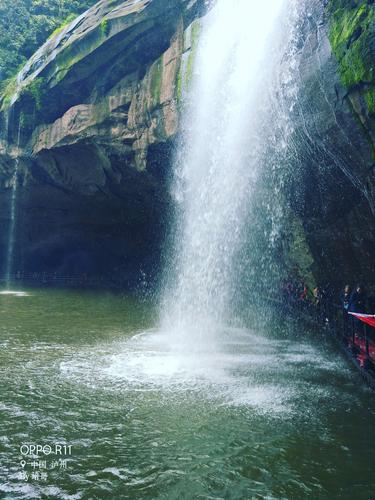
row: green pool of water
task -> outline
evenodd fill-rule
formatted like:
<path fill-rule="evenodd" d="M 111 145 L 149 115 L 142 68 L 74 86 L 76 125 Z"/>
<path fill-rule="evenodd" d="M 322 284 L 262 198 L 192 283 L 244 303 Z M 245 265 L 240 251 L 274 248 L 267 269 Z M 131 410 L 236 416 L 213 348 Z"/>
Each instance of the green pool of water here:
<path fill-rule="evenodd" d="M 336 350 L 333 343 L 297 324 L 286 322 L 276 329 L 273 320 L 259 326 L 249 320 L 248 329 L 230 329 L 213 352 L 171 352 L 164 334 L 155 330 L 155 316 L 152 309 L 123 296 L 89 292 L 33 289 L 25 296 L 0 295 L 0 498 L 93 498 L 228 499 L 375 498 L 375 397 Z M 34 456 L 22 455 L 32 445 L 57 445 L 70 446 L 71 454 L 38 456 L 43 463 L 36 465 Z"/>

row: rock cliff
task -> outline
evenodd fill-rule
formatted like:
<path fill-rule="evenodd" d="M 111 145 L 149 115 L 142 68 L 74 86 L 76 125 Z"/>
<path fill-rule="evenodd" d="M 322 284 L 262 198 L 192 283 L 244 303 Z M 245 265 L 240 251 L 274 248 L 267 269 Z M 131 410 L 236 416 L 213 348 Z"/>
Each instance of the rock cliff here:
<path fill-rule="evenodd" d="M 318 282 L 330 282 L 340 287 L 345 281 L 351 283 L 362 280 L 367 283 L 375 282 L 375 269 L 373 265 L 375 257 L 375 110 L 372 103 L 375 86 L 375 8 L 373 0 L 315 0 L 304 3 L 305 14 L 301 19 L 295 69 L 292 78 L 297 88 L 291 119 L 293 129 L 290 140 L 289 168 L 284 169 L 282 176 L 283 194 L 287 196 L 288 203 L 302 225 L 304 236 L 301 240 L 301 234 L 289 235 L 289 245 L 285 252 L 294 252 L 299 241 L 306 242 L 313 258 L 309 260 L 309 268 Z M 307 255 L 303 249 L 302 262 Z M 285 232 L 289 224 L 285 221 Z"/>
<path fill-rule="evenodd" d="M 16 263 L 19 268 L 103 273 L 116 269 L 131 280 L 133 270 L 157 268 L 163 245 L 169 199 L 166 184 L 179 122 L 181 92 L 190 82 L 201 18 L 207 6 L 205 0 L 102 0 L 50 39 L 30 60 L 2 95 L 0 117 L 0 196 L 2 233 L 0 251 L 5 256 L 10 199 L 16 164 L 18 173 L 18 223 L 16 227 Z M 292 79 L 296 90 L 290 118 L 292 124 L 285 163 L 273 181 L 281 193 L 286 210 L 278 255 L 288 270 L 298 266 L 303 275 L 312 276 L 314 281 L 330 281 L 338 285 L 345 280 L 375 280 L 375 180 L 374 176 L 375 158 L 375 36 L 373 0 L 310 0 L 301 3 L 302 13 Z M 278 101 L 290 99 L 290 89 L 286 86 L 279 90 Z"/>
<path fill-rule="evenodd" d="M 157 262 L 163 240 L 164 215 L 168 200 L 165 184 L 172 139 L 177 133 L 179 95 L 189 78 L 199 17 L 203 13 L 204 2 L 199 0 L 102 0 L 46 42 L 30 60 L 3 94 L 1 108 L 0 176 L 0 199 L 3 229 L 9 225 L 9 201 L 16 162 L 18 166 L 18 222 L 16 230 L 17 267 L 75 272 L 80 271 L 103 272 L 117 267 L 125 273 Z M 1 251 L 5 255 L 7 230 L 2 232 Z"/>

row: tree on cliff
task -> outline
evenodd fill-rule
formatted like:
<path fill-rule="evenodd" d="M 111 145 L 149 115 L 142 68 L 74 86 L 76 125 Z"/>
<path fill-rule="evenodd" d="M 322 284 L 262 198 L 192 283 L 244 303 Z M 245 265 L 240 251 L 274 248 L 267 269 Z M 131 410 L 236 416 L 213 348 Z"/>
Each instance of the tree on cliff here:
<path fill-rule="evenodd" d="M 46 40 L 59 26 L 83 12 L 98 0 L 0 0 L 0 82 L 14 75 L 19 67 L 23 65 L 26 61 Z"/>

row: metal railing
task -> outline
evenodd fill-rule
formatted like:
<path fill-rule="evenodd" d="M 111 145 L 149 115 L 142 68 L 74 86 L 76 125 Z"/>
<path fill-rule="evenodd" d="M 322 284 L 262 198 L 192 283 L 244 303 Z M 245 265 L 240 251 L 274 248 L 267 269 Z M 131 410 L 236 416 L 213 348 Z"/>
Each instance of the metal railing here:
<path fill-rule="evenodd" d="M 306 299 L 304 300 L 292 298 L 289 300 L 274 299 L 270 299 L 272 303 L 280 307 L 281 311 L 289 315 L 295 316 L 297 313 L 300 319 L 310 323 L 319 328 L 323 328 L 333 336 L 338 341 L 340 346 L 345 353 L 360 371 L 365 380 L 375 389 L 375 329 L 363 323 L 351 316 L 339 305 L 328 300 L 323 300 L 317 305 Z"/>
<path fill-rule="evenodd" d="M 40 285 L 42 286 L 53 285 L 65 287 L 98 287 L 107 285 L 119 287 L 123 282 L 120 278 L 118 273 L 111 275 L 91 275 L 84 273 L 74 273 L 38 272 L 30 272 L 20 271 L 9 275 L 11 276 L 0 275 L 0 282 L 5 286 L 8 282 L 13 286 L 19 284 L 28 285 Z"/>

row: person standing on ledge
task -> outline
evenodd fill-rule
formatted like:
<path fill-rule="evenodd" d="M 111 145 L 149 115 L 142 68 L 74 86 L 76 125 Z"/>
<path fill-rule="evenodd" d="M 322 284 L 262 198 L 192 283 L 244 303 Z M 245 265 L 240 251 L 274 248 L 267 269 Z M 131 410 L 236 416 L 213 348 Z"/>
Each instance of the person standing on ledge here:
<path fill-rule="evenodd" d="M 366 298 L 364 290 L 362 285 L 358 284 L 356 288 L 353 292 L 350 297 L 349 306 L 349 312 L 360 313 L 366 313 Z M 363 334 L 363 324 L 359 319 L 354 319 L 354 326 L 357 333 Z"/>
<path fill-rule="evenodd" d="M 349 315 L 348 316 L 350 301 L 351 293 L 351 289 L 350 285 L 346 285 L 343 291 L 341 292 L 340 297 L 340 303 L 342 307 L 343 320 L 344 330 L 347 335 L 349 323 L 348 325 Z"/>

